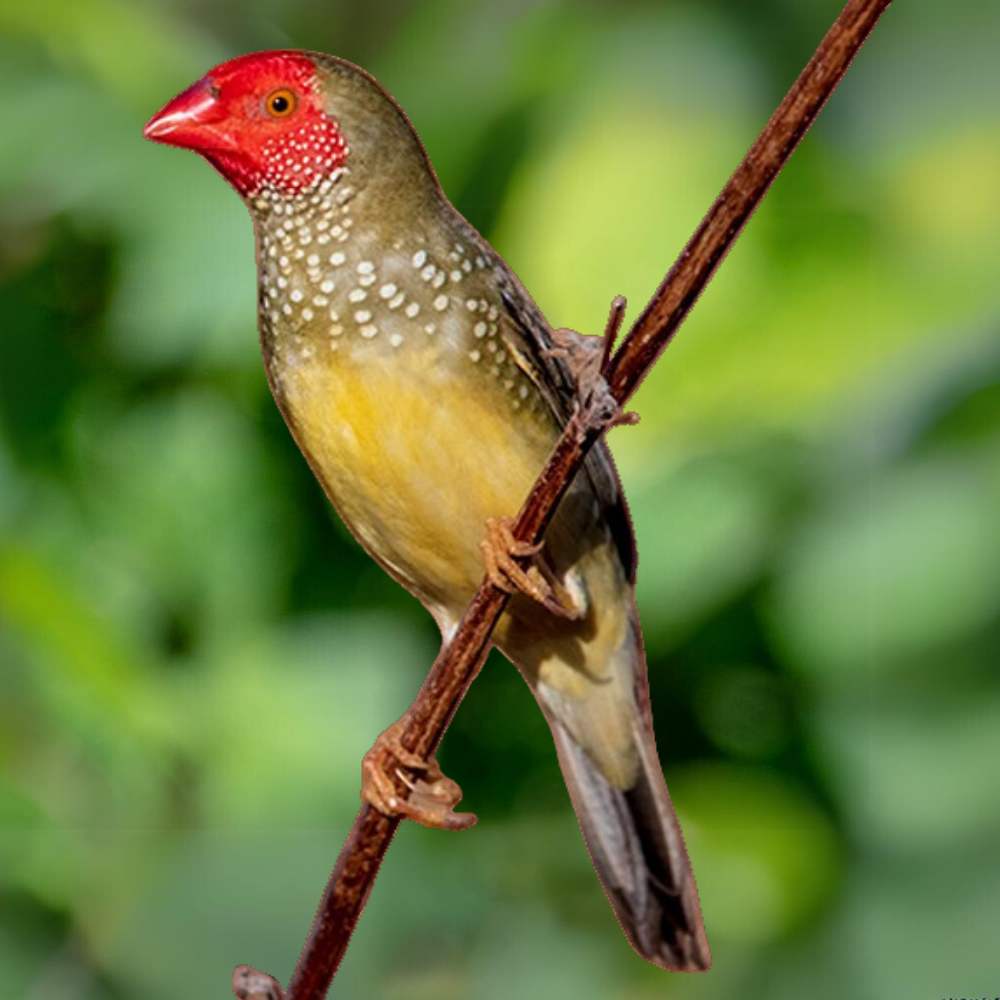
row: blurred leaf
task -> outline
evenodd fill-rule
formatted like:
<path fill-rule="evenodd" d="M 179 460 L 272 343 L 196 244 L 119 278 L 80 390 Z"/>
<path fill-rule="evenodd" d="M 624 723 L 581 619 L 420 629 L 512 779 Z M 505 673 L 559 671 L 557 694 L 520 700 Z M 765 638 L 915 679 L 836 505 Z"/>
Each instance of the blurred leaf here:
<path fill-rule="evenodd" d="M 6 4 L 0 7 L 0 31 L 23 33 L 45 44 L 55 62 L 76 63 L 84 68 L 118 97 L 129 100 L 154 100 L 179 76 L 198 73 L 200 65 L 207 69 L 213 64 L 213 48 L 195 32 L 185 30 L 154 4 L 125 2 L 120 0 L 36 0 L 30 4 Z"/>
<path fill-rule="evenodd" d="M 1000 699 L 954 694 L 916 700 L 909 690 L 886 701 L 857 705 L 828 704 L 816 712 L 815 725 L 842 807 L 852 826 L 854 837 L 871 851 L 898 859 L 928 856 L 932 851 L 944 856 L 982 844 L 994 844 L 1000 834 L 1000 790 L 990 769 L 982 764 L 1000 757 Z"/>
<path fill-rule="evenodd" d="M 882 476 L 865 475 L 865 488 L 844 493 L 802 529 L 775 586 L 773 605 L 776 638 L 791 664 L 835 683 L 854 683 L 904 668 L 912 657 L 955 640 L 989 621 L 1000 606 L 1000 521 L 996 518 L 997 500 L 977 463 L 950 456 L 913 464 Z"/>
<path fill-rule="evenodd" d="M 700 622 L 741 589 L 747 587 L 761 571 L 770 543 L 778 500 L 778 483 L 768 481 L 763 473 L 736 462 L 714 459 L 694 461 L 665 473 L 623 465 L 630 511 L 633 519 L 640 556 L 636 593 L 642 617 L 645 638 L 654 644 L 667 644 Z"/>
<path fill-rule="evenodd" d="M 759 946 L 780 939 L 807 923 L 827 904 L 834 891 L 841 866 L 841 853 L 834 830 L 817 804 L 795 786 L 767 771 L 723 764 L 699 764 L 670 774 L 670 789 L 684 830 L 686 845 L 695 871 L 705 922 L 714 941 L 731 941 Z"/>
<path fill-rule="evenodd" d="M 345 823 L 358 808 L 362 758 L 385 728 L 406 710 L 435 654 L 421 635 L 395 621 L 360 614 L 295 621 L 271 633 L 235 635 L 220 653 L 211 685 L 191 689 L 189 730 L 205 767 L 200 791 L 202 820 L 210 826 L 269 827 L 326 826 L 336 817 Z"/>

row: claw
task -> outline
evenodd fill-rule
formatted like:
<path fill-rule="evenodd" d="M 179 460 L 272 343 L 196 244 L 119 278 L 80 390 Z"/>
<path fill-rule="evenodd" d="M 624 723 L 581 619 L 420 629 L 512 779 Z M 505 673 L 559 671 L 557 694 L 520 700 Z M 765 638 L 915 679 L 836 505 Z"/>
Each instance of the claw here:
<path fill-rule="evenodd" d="M 623 412 L 620 404 L 611 392 L 606 379 L 609 370 L 614 342 L 624 318 L 625 300 L 619 296 L 613 302 L 603 337 L 587 336 L 565 329 L 553 331 L 552 336 L 555 346 L 546 350 L 548 354 L 564 358 L 576 384 L 576 396 L 573 417 L 583 429 L 607 431 L 617 426 L 637 424 L 639 419 L 637 414 Z"/>
<path fill-rule="evenodd" d="M 407 749 L 401 742 L 404 720 L 400 720 L 381 735 L 363 760 L 361 798 L 385 816 L 407 818 L 430 828 L 454 830 L 466 829 L 475 824 L 477 817 L 470 813 L 455 813 L 454 808 L 463 796 L 457 783 L 443 775 L 435 759 L 425 759 Z M 402 793 L 399 784 L 406 790 Z"/>
<path fill-rule="evenodd" d="M 480 543 L 489 579 L 494 585 L 510 594 L 522 593 L 534 600 L 553 614 L 566 619 L 576 620 L 582 617 L 581 610 L 562 600 L 556 595 L 554 582 L 544 576 L 541 563 L 535 560 L 543 547 L 543 543 L 528 543 L 514 537 L 512 518 L 489 518 L 486 523 L 488 537 Z M 532 560 L 526 567 L 521 565 L 521 560 Z"/>

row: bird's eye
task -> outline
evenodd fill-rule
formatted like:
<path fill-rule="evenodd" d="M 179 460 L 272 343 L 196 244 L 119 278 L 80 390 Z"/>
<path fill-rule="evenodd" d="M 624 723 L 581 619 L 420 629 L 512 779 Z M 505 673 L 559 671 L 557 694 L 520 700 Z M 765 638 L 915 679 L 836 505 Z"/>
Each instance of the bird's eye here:
<path fill-rule="evenodd" d="M 273 92 L 267 97 L 265 104 L 268 113 L 272 118 L 281 119 L 289 117 L 296 108 L 297 100 L 295 95 L 291 90 L 282 88 Z"/>

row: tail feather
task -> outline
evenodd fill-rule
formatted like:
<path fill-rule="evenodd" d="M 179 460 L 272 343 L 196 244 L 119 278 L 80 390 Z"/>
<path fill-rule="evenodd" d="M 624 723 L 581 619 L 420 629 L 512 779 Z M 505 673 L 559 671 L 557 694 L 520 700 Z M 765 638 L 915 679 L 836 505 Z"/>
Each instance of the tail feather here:
<path fill-rule="evenodd" d="M 681 831 L 654 753 L 643 735 L 638 734 L 641 764 L 635 784 L 625 792 L 612 786 L 558 721 L 552 719 L 552 728 L 562 769 L 591 858 L 625 934 L 639 954 L 651 962 L 674 971 L 705 971 L 711 962 L 694 880 Z"/>

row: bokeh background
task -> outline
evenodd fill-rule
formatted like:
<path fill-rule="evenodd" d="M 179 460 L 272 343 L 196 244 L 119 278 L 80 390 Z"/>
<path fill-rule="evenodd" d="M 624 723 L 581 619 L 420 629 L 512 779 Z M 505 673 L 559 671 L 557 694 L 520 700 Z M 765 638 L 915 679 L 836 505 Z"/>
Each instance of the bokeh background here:
<path fill-rule="evenodd" d="M 265 385 L 256 344 L 253 240 L 247 213 L 222 180 L 194 156 L 142 142 L 142 122 L 214 63 L 249 50 L 291 46 L 336 52 L 370 69 L 409 111 L 453 200 L 512 264 L 554 324 L 598 333 L 614 293 L 640 308 L 838 11 L 840 0 L 663 0 L 659 2 L 236 0 L 3 0 L 0 4 L 0 995 L 18 1000 L 206 1000 L 228 996 L 231 968 L 246 961 L 287 980 L 356 807 L 361 755 L 409 703 L 438 647 L 428 615 L 365 558 L 331 512 L 279 420 Z M 697 874 L 716 965 L 703 977 L 670 976 L 640 961 L 624 941 L 587 860 L 541 717 L 513 667 L 495 656 L 464 703 L 441 755 L 481 822 L 473 832 L 447 835 L 407 825 L 396 839 L 333 994 L 369 1000 L 734 998 L 1000 996 L 1000 514 L 1000 5 L 976 0 L 907 0 L 891 10 L 636 401 L 643 423 L 611 436 L 638 533 L 640 600 L 660 750 Z"/>

